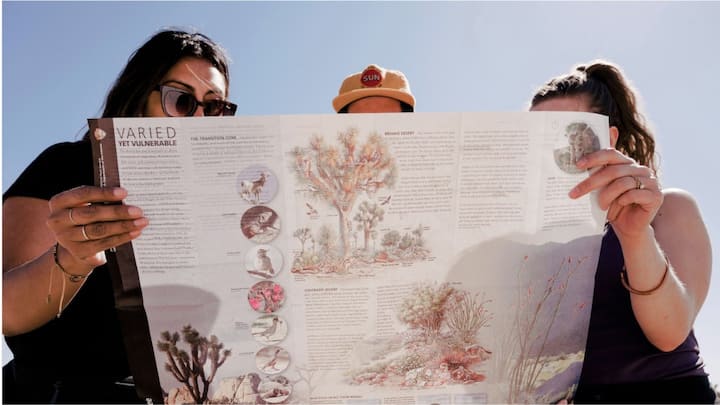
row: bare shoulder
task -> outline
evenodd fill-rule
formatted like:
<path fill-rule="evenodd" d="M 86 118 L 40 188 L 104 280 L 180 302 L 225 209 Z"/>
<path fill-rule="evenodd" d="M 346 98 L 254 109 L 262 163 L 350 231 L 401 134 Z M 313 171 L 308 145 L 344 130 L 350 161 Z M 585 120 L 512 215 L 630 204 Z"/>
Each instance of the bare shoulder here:
<path fill-rule="evenodd" d="M 677 188 L 669 188 L 663 190 L 663 203 L 658 211 L 652 225 L 657 228 L 666 225 L 677 225 L 691 221 L 699 220 L 702 221 L 699 207 L 695 198 L 688 191 Z"/>
<path fill-rule="evenodd" d="M 696 200 L 690 193 L 681 189 L 673 188 L 663 190 L 664 201 L 652 224 L 658 241 L 663 248 L 669 253 L 682 254 L 681 252 L 691 252 L 697 256 L 704 256 L 711 250 L 710 245 L 709 235 Z"/>

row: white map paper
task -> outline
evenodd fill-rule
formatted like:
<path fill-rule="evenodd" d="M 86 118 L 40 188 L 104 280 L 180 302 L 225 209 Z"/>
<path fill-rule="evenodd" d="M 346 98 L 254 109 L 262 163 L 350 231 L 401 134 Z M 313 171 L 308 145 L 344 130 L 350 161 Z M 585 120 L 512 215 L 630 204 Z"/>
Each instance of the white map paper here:
<path fill-rule="evenodd" d="M 552 402 L 571 396 L 582 366 L 596 268 L 605 218 L 591 195 L 572 201 L 566 193 L 587 175 L 573 164 L 582 155 L 607 146 L 608 118 L 596 114 L 548 112 L 454 113 L 264 116 L 190 118 L 134 118 L 91 120 L 98 184 L 123 186 L 130 192 L 125 202 L 142 207 L 150 223 L 138 240 L 118 248 L 118 291 L 131 296 L 141 290 L 143 301 L 118 299 L 118 308 L 138 309 L 147 316 L 147 332 L 125 328 L 137 349 L 155 355 L 131 361 L 132 369 L 157 370 L 155 385 L 135 375 L 140 390 L 157 402 L 358 404 Z"/>

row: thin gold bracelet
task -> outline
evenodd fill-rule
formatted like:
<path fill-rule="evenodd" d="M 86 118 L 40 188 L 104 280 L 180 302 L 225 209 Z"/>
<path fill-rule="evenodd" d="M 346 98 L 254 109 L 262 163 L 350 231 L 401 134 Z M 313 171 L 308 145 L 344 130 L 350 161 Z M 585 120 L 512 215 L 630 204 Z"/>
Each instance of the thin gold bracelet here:
<path fill-rule="evenodd" d="M 56 243 L 54 247 L 53 252 L 54 261 L 57 266 L 62 272 L 68 276 L 70 281 L 76 283 L 81 281 L 88 277 L 92 272 L 84 275 L 74 274 L 67 272 L 64 268 L 59 262 L 58 251 L 59 243 Z"/>
<path fill-rule="evenodd" d="M 628 290 L 631 293 L 638 295 L 649 295 L 656 291 L 663 285 L 669 271 L 669 266 L 670 266 L 668 257 L 665 254 L 665 262 L 666 266 L 662 277 L 658 284 L 654 287 L 650 289 L 646 290 L 638 290 L 630 286 L 629 283 L 626 268 L 624 264 L 622 269 L 620 275 L 621 282 L 624 288 Z"/>

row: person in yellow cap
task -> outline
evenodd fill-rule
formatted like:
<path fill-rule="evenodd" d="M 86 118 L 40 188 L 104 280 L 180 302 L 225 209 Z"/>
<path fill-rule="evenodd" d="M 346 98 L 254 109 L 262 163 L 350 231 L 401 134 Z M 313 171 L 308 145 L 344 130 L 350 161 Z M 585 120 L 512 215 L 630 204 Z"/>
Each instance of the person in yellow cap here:
<path fill-rule="evenodd" d="M 372 63 L 362 71 L 350 75 L 345 78 L 338 92 L 338 96 L 333 99 L 333 107 L 337 113 L 371 113 L 394 112 L 414 112 L 415 99 L 411 92 L 409 82 L 403 73 L 399 71 L 386 69 Z"/>

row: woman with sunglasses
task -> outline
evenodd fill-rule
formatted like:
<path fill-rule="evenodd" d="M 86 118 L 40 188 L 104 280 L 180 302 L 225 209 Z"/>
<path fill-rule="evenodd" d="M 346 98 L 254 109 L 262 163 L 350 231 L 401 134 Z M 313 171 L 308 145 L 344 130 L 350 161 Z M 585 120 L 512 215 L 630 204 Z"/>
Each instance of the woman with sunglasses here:
<path fill-rule="evenodd" d="M 122 403 L 145 402 L 139 399 L 131 382 L 129 368 L 104 251 L 137 238 L 148 223 L 139 207 L 119 204 L 128 193 L 120 187 L 94 188 L 92 157 L 88 132 L 81 141 L 60 143 L 49 147 L 30 164 L 3 196 L 3 333 L 15 358 L 3 369 L 3 403 Z M 228 59 L 223 49 L 203 34 L 171 30 L 164 30 L 154 35 L 133 54 L 106 97 L 103 117 L 177 117 L 234 115 L 237 106 L 227 101 L 229 85 Z"/>

